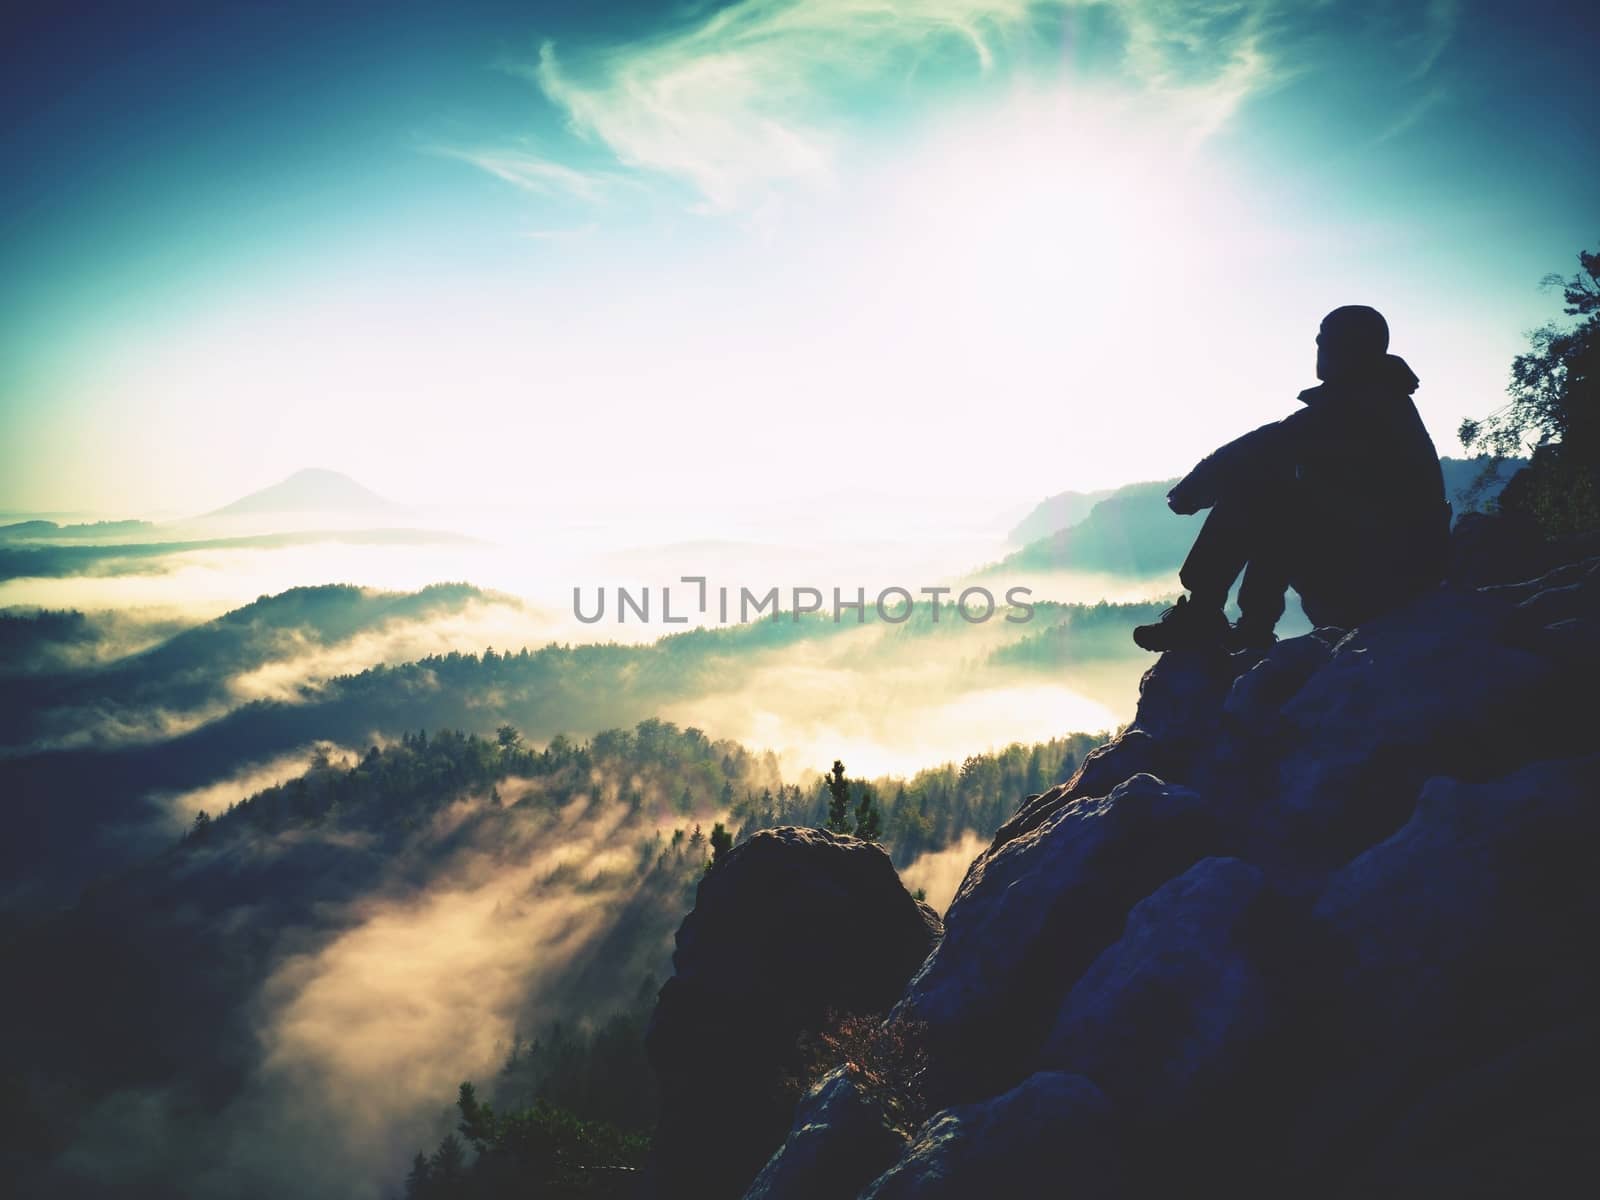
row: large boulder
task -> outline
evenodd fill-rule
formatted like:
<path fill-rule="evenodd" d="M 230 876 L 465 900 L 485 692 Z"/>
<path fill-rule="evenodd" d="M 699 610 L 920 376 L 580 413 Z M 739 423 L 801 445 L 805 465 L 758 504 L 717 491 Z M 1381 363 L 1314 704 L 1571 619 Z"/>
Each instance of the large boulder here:
<path fill-rule="evenodd" d="M 1476 589 L 1481 593 L 1520 604 L 1541 592 L 1580 583 L 1593 574 L 1600 565 L 1600 559 L 1591 558 L 1567 563 L 1545 573 L 1519 582 L 1489 585 Z"/>
<path fill-rule="evenodd" d="M 1277 785 L 1253 823 L 1249 857 L 1264 864 L 1288 859 L 1323 868 L 1335 868 L 1394 831 L 1407 819 L 1422 781 L 1437 773 L 1485 777 L 1527 758 L 1526 740 L 1538 738 L 1557 666 L 1539 654 L 1505 643 L 1514 620 L 1511 605 L 1482 593 L 1441 589 L 1352 631 L 1337 644 L 1329 662 L 1314 672 L 1282 708 L 1287 746 L 1277 762 Z"/>
<path fill-rule="evenodd" d="M 1399 1112 L 1389 1116 L 1371 1148 L 1340 1182 L 1340 1196 L 1401 1200 L 1424 1195 L 1491 1200 L 1517 1195 L 1559 1196 L 1573 1193 L 1573 1180 L 1600 1178 L 1600 1140 L 1593 1135 L 1600 1122 L 1600 1095 L 1592 1084 L 1600 1070 L 1600 1029 L 1592 1019 L 1550 1029 L 1531 1030 L 1527 1039 L 1507 1053 L 1445 1073 Z"/>
<path fill-rule="evenodd" d="M 1107 1200 L 1125 1194 L 1122 1182 L 1125 1154 L 1112 1108 L 1098 1088 L 1084 1077 L 1061 1072 L 1040 1072 L 1000 1096 L 940 1112 L 925 1124 L 904 1158 L 869 1187 L 860 1200 L 971 1200 L 975 1197 L 1073 1196 L 1091 1200 Z"/>
<path fill-rule="evenodd" d="M 743 1200 L 855 1200 L 861 1190 L 901 1156 L 909 1139 L 892 1127 L 880 1105 L 864 1091 L 851 1064 L 835 1067 L 819 1081 L 797 1107 L 790 1133 L 747 1191 Z"/>
<path fill-rule="evenodd" d="M 1519 614 L 1529 625 L 1542 626 L 1557 620 L 1578 617 L 1591 619 L 1600 614 L 1600 559 L 1570 565 L 1568 569 L 1555 571 L 1535 582 L 1535 591 L 1517 606 Z"/>
<path fill-rule="evenodd" d="M 1501 778 L 1475 784 L 1442 778 L 1428 781 L 1410 821 L 1390 838 L 1361 855 L 1332 877 L 1312 915 L 1331 932 L 1341 970 L 1336 1015 L 1356 1047 L 1381 1047 L 1386 1070 L 1403 1062 L 1481 1053 L 1488 1041 L 1516 1039 L 1533 1026 L 1586 1012 L 1600 968 L 1594 933 L 1600 921 L 1600 881 L 1593 872 L 1594 847 L 1600 835 L 1600 755 L 1534 764 Z"/>
<path fill-rule="evenodd" d="M 1187 783 L 1195 767 L 1215 744 L 1224 700 L 1243 663 L 1219 651 L 1175 651 L 1162 655 L 1141 678 L 1135 719 L 1111 741 L 1088 754 L 1073 778 L 1039 795 L 1028 797 L 1015 814 L 997 829 L 990 849 L 995 849 L 1040 825 L 1078 798 L 1106 796 L 1116 786 L 1140 773 Z"/>
<path fill-rule="evenodd" d="M 1206 858 L 1133 908 L 1122 937 L 1100 956 L 1070 992 L 1041 1056 L 1045 1065 L 1092 1077 L 1131 1120 L 1158 1126 L 1169 1125 L 1226 1095 L 1231 1086 L 1246 1076 L 1249 1060 L 1268 1032 L 1271 1004 L 1264 971 L 1263 873 L 1256 867 L 1232 858 Z"/>
<path fill-rule="evenodd" d="M 1164 653 L 1141 679 L 1136 714 L 1132 727 L 1149 733 L 1161 749 L 1166 775 L 1180 780 L 1188 777 L 1187 765 L 1208 753 L 1217 732 L 1223 704 L 1242 663 L 1223 651 L 1182 650 Z"/>
<path fill-rule="evenodd" d="M 1600 920 L 1600 885 L 1593 872 L 1593 848 L 1600 837 L 1600 806 L 1596 802 L 1600 754 L 1581 758 L 1537 763 L 1499 779 L 1474 784 L 1442 778 L 1429 781 L 1407 825 L 1335 874 L 1314 909 L 1313 920 L 1326 965 L 1321 1009 L 1307 1032 L 1308 1042 L 1326 1047 L 1334 1070 L 1317 1096 L 1307 1098 L 1294 1153 L 1306 1177 L 1319 1177 L 1359 1162 L 1406 1111 L 1433 1110 L 1433 1155 L 1464 1154 L 1472 1149 L 1471 1126 L 1440 1120 L 1440 1102 L 1426 1103 L 1429 1092 L 1473 1067 L 1510 1054 L 1552 1028 L 1575 1024 L 1592 1031 L 1600 993 L 1600 958 L 1593 933 Z M 1501 1092 L 1501 1107 L 1514 1107 L 1513 1093 Z M 1593 1090 L 1587 1076 L 1570 1087 Z"/>
<path fill-rule="evenodd" d="M 659 1195 L 707 1200 L 739 1196 L 784 1139 L 794 1107 L 781 1082 L 801 1067 L 797 1041 L 821 1027 L 829 1011 L 871 1013 L 887 1011 L 939 937 L 938 917 L 907 894 L 887 854 L 876 844 L 815 829 L 785 828 L 758 833 L 736 849 L 699 884 L 696 903 L 677 933 L 673 977 L 663 986 L 646 1042 L 660 1084 L 661 1109 L 655 1169 Z"/>
<path fill-rule="evenodd" d="M 1156 741 L 1147 731 L 1130 727 L 1111 741 L 1090 752 L 1070 779 L 1040 795 L 1029 797 L 1016 813 L 998 828 L 990 848 L 996 849 L 1015 838 L 1036 828 L 1073 801 L 1085 797 L 1108 795 L 1117 785 L 1138 774 L 1158 774 L 1159 753 Z"/>
<path fill-rule="evenodd" d="M 933 1069 L 933 1099 L 938 1104 L 990 1093 L 1027 1075 L 1066 993 L 1095 957 L 1119 936 L 1128 910 L 1138 901 L 1200 859 L 1222 851 L 1223 834 L 1213 806 L 1189 789 L 1167 785 L 1151 775 L 1136 775 L 1104 797 L 1077 799 L 1030 831 L 985 854 L 973 864 L 948 909 L 943 940 L 912 981 L 894 1015 L 926 1024 Z"/>
<path fill-rule="evenodd" d="M 1459 586 L 1474 587 L 1515 582 L 1536 576 L 1552 567 L 1551 555 L 1532 518 L 1519 514 L 1465 513 L 1457 521 L 1451 533 L 1448 574 L 1450 581 Z"/>
<path fill-rule="evenodd" d="M 1297 693 L 1313 674 L 1329 662 L 1340 631 L 1322 628 L 1305 635 L 1276 642 L 1256 663 L 1233 682 L 1223 707 L 1223 713 L 1232 726 L 1259 737 L 1278 733 L 1278 719 L 1282 706 Z"/>
<path fill-rule="evenodd" d="M 1600 559 L 1590 559 L 1563 567 L 1527 584 L 1489 590 L 1494 594 L 1516 600 L 1512 643 L 1547 658 L 1562 674 L 1564 687 L 1582 690 L 1600 667 Z M 1569 720 L 1581 726 L 1586 722 L 1587 713 L 1571 705 L 1564 712 Z M 1575 730 L 1566 730 L 1569 742 Z M 1588 735 L 1585 727 L 1579 736 Z"/>
<path fill-rule="evenodd" d="M 916 1023 L 930 1057 L 926 1094 L 941 1110 L 861 1200 L 930 1200 L 987 1195 L 1165 1195 L 1194 1185 L 1263 1197 L 1563 1194 L 1563 1179 L 1600 1173 L 1592 1130 L 1600 1112 L 1592 1082 L 1600 1062 L 1600 955 L 1594 950 L 1600 895 L 1591 859 L 1600 837 L 1599 768 L 1586 694 L 1600 665 L 1600 563 L 1584 561 L 1508 579 L 1510 554 L 1490 571 L 1504 587 L 1443 586 L 1351 631 L 1317 630 L 1253 656 L 1165 655 L 1144 678 L 1136 720 L 1064 784 L 1027 801 L 970 868 L 947 913 L 944 937 L 911 978 L 890 1017 Z M 825 1198 L 850 1195 L 884 1143 L 859 1154 L 871 1106 L 838 1077 L 806 1106 L 791 1141 L 769 1165 L 770 1181 Z"/>

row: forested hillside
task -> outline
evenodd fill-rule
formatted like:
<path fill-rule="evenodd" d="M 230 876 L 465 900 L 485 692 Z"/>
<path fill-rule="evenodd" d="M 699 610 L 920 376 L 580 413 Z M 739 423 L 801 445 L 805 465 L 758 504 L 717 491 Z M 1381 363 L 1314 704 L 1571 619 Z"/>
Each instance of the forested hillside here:
<path fill-rule="evenodd" d="M 0 752 L 0 788 L 12 797 L 22 834 L 0 848 L 11 903 L 63 902 L 93 876 L 154 850 L 170 835 L 170 795 L 207 787 L 287 755 L 306 761 L 318 743 L 356 749 L 419 729 L 458 728 L 484 736 L 508 722 L 537 742 L 637 723 L 683 701 L 739 696 L 796 657 L 847 646 L 839 686 L 913 665 L 936 673 L 916 697 L 919 704 L 1013 681 L 1056 680 L 1065 668 L 1104 666 L 1131 678 L 1134 660 L 1125 632 L 1161 606 L 1036 604 L 1031 621 L 970 624 L 921 604 L 904 624 L 882 624 L 869 606 L 865 624 L 786 614 L 737 626 L 686 631 L 646 644 L 548 644 L 532 650 L 430 653 L 386 662 L 436 638 L 432 628 L 510 601 L 465 585 L 442 585 L 407 594 L 339 586 L 293 589 L 102 663 L 97 646 L 133 635 L 120 626 L 74 613 L 12 614 L 0 628 L 21 661 L 38 665 L 9 679 L 0 693 L 5 749 Z M 363 655 L 378 658 L 357 671 L 345 666 Z M 825 696 L 805 699 L 826 711 Z"/>
<path fill-rule="evenodd" d="M 352 1172 L 394 1168 L 394 1138 L 435 1145 L 455 1082 L 477 1077 L 484 1101 L 518 1117 L 494 1135 L 602 1148 L 620 1166 L 636 1160 L 656 1116 L 642 1045 L 645 1014 L 669 968 L 670 938 L 726 829 L 730 845 L 775 822 L 824 823 L 830 794 L 821 781 L 786 782 L 772 756 L 652 718 L 632 728 L 531 746 L 508 724 L 491 736 L 419 729 L 348 762 L 322 757 L 305 773 L 196 820 L 169 849 L 94 884 L 75 907 L 56 915 L 12 913 L 3 927 L 9 978 L 28 981 L 0 998 L 0 1019 L 32 1035 L 8 1049 L 5 1170 L 16 1181 L 63 1176 L 92 1193 L 114 1144 L 118 1176 L 136 1194 L 186 1192 L 291 1139 L 311 1139 L 326 1174 L 307 1194 L 327 1193 Z M 852 814 L 865 796 L 901 865 L 996 824 L 1019 791 L 1042 791 L 1072 772 L 1095 736 L 1081 735 L 974 756 L 902 779 L 888 777 L 849 783 Z"/>

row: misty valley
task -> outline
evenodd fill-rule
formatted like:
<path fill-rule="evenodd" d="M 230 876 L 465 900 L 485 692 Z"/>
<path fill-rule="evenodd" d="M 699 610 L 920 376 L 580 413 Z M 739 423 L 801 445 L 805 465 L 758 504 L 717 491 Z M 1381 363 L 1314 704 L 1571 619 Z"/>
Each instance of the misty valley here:
<path fill-rule="evenodd" d="M 21 1031 L 3 1061 L 5 1170 L 25 1188 L 48 1179 L 58 1194 L 238 1195 L 350 1196 L 629 1195 L 661 1113 L 645 1042 L 659 987 L 672 973 L 673 935 L 720 858 L 764 828 L 833 828 L 881 843 L 914 898 L 941 912 L 974 858 L 1023 801 L 1061 783 L 1128 718 L 1143 665 L 1128 631 L 1161 612 L 1181 552 L 1156 484 L 1050 499 L 988 542 L 991 565 L 948 569 L 940 586 L 831 614 L 818 588 L 775 589 L 746 621 L 719 620 L 714 595 L 688 628 L 635 605 L 627 630 L 566 619 L 551 598 L 462 582 L 393 589 L 341 583 L 286 587 L 233 603 L 237 590 L 308 568 L 307 545 L 361 546 L 420 572 L 460 564 L 428 556 L 466 545 L 498 562 L 515 550 L 488 537 L 371 525 L 371 502 L 331 513 L 294 508 L 295 480 L 361 497 L 360 486 L 308 472 L 225 514 L 254 531 L 220 538 L 209 517 L 178 524 L 17 522 L 0 529 L 0 782 L 13 834 L 1 844 L 6 1026 Z M 600 579 L 620 560 L 598 556 L 584 569 Z M 864 546 L 888 579 L 893 556 Z M 748 579 L 766 559 L 741 558 Z"/>
<path fill-rule="evenodd" d="M 1064 780 L 1126 710 L 1138 672 L 1127 630 L 1160 610 L 1158 599 L 1113 603 L 1033 599 L 1023 620 L 955 620 L 960 586 L 831 619 L 799 588 L 800 611 L 772 604 L 742 623 L 651 626 L 629 643 L 551 617 L 546 607 L 508 592 L 457 582 L 396 591 L 346 584 L 289 587 L 206 616 L 203 604 L 140 603 L 134 591 L 103 607 L 52 607 L 62 581 L 101 588 L 178 577 L 192 590 L 194 563 L 226 550 L 207 570 L 237 581 L 319 537 L 283 514 L 252 515 L 291 528 L 220 539 L 213 530 L 21 521 L 0 529 L 10 606 L 0 611 L 0 781 L 15 835 L 3 842 L 4 1020 L 27 1031 L 4 1061 L 6 1171 L 90 1194 L 107 1186 L 142 1194 L 234 1194 L 240 1178 L 264 1195 L 449 1195 L 457 1176 L 488 1195 L 542 1181 L 557 1194 L 622 1194 L 647 1156 L 659 1110 L 644 1040 L 657 989 L 671 972 L 672 939 L 713 861 L 763 828 L 830 824 L 829 762 L 844 760 L 848 828 L 880 841 L 916 897 L 942 908 L 977 849 L 1018 801 Z M 475 538 L 381 530 L 338 534 L 406 556 Z M 1037 708 L 1036 741 L 1018 741 L 1017 708 Z"/>

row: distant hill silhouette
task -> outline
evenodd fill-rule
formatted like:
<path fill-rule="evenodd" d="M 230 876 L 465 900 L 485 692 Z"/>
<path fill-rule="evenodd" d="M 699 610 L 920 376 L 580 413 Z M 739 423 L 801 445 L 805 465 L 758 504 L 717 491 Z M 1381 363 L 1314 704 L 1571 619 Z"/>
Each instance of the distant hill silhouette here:
<path fill-rule="evenodd" d="M 391 526 L 369 528 L 309 530 L 146 543 L 0 545 L 0 581 L 25 577 L 51 578 L 95 574 L 137 573 L 141 562 L 148 564 L 171 555 L 204 550 L 241 549 L 267 550 L 326 542 L 340 542 L 353 545 L 462 545 L 474 543 L 477 539 L 453 532 Z"/>
<path fill-rule="evenodd" d="M 1089 571 L 1141 577 L 1173 570 L 1181 564 L 1197 532 L 1201 516 L 1175 517 L 1167 507 L 1165 496 L 1176 479 L 1131 484 L 1112 491 L 1091 506 L 1080 520 L 1035 539 L 980 574 L 1002 571 Z M 1484 461 L 1443 457 L 1441 461 L 1447 497 L 1459 513 L 1466 511 L 1459 497 L 1481 471 Z M 1494 481 L 1479 500 L 1484 504 L 1497 495 L 1511 475 L 1527 464 L 1525 459 L 1505 459 Z M 1042 514 L 1065 512 L 1069 506 L 1049 507 L 1068 498 L 1088 498 L 1078 493 L 1066 493 L 1042 502 L 1018 530 Z"/>
<path fill-rule="evenodd" d="M 1165 496 L 1175 480 L 1162 480 L 1126 485 L 1092 506 L 1086 516 L 1075 524 L 1033 541 L 995 565 L 991 570 L 1090 571 L 1141 577 L 1172 570 L 1182 561 L 1198 527 L 1199 517 L 1176 517 L 1166 508 Z"/>
<path fill-rule="evenodd" d="M 225 516 L 313 512 L 387 513 L 398 514 L 405 511 L 404 507 L 378 495 L 344 474 L 327 469 L 307 468 L 296 472 L 280 482 L 245 496 L 206 515 Z"/>
<path fill-rule="evenodd" d="M 91 538 L 141 532 L 155 528 L 151 522 L 140 520 L 109 520 L 67 525 L 62 525 L 50 520 L 33 519 L 0 526 L 0 540 L 39 538 Z"/>
<path fill-rule="evenodd" d="M 1076 524 L 1087 516 L 1096 504 L 1112 495 L 1118 489 L 1102 489 L 1094 492 L 1066 491 L 1042 500 L 1019 522 L 1008 532 L 1008 541 L 1017 545 L 1025 545 Z"/>

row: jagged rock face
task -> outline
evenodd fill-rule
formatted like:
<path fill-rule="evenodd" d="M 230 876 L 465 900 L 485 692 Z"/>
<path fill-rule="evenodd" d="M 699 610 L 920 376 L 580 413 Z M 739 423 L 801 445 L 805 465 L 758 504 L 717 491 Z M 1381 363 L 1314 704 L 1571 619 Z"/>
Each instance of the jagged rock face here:
<path fill-rule="evenodd" d="M 853 1200 L 870 1182 L 899 1159 L 906 1149 L 907 1138 L 889 1125 L 880 1107 L 858 1086 L 848 1065 L 838 1066 L 823 1077 L 797 1107 L 789 1136 L 746 1192 L 743 1200 Z"/>
<path fill-rule="evenodd" d="M 1271 997 L 1264 975 L 1267 939 L 1260 916 L 1265 887 L 1260 869 L 1232 858 L 1207 858 L 1133 907 L 1122 936 L 1096 960 L 1069 993 L 1040 1057 L 1046 1065 L 1092 1077 L 1122 1109 L 1152 1123 L 1180 1116 L 1222 1096 L 1235 1079 L 1248 1072 L 1251 1051 L 1270 1028 Z"/>
<path fill-rule="evenodd" d="M 1023 804 L 1015 815 L 1000 826 L 991 845 L 991 851 L 1036 828 L 1073 801 L 1086 796 L 1106 795 L 1122 781 L 1139 774 L 1156 774 L 1159 765 L 1156 740 L 1142 729 L 1130 728 L 1115 740 L 1090 752 L 1072 778 Z"/>
<path fill-rule="evenodd" d="M 1466 513 L 1461 516 L 1452 532 L 1449 577 L 1458 586 L 1469 588 L 1536 577 L 1556 565 L 1538 536 L 1536 527 L 1531 517 L 1493 516 L 1482 513 Z"/>
<path fill-rule="evenodd" d="M 1190 774 L 1193 762 L 1210 752 L 1218 735 L 1222 704 L 1238 673 L 1240 662 L 1221 652 L 1187 650 L 1163 654 L 1141 680 L 1136 715 L 1132 727 L 1151 735 L 1166 777 L 1183 778 Z"/>
<path fill-rule="evenodd" d="M 1327 664 L 1344 631 L 1324 627 L 1302 636 L 1278 642 L 1255 664 L 1236 678 L 1230 688 L 1223 706 L 1223 719 L 1257 737 L 1269 736 L 1279 731 L 1277 718 L 1284 703 L 1302 688 L 1310 676 Z"/>
<path fill-rule="evenodd" d="M 1028 801 L 996 831 L 991 850 L 1034 829 L 1075 800 L 1106 795 L 1120 783 L 1144 772 L 1162 779 L 1189 776 L 1196 757 L 1217 743 L 1222 706 L 1241 664 L 1220 653 L 1187 651 L 1165 654 L 1140 681 L 1140 705 L 1134 722 L 1112 741 L 1090 752 L 1071 779 Z"/>
<path fill-rule="evenodd" d="M 938 917 L 906 893 L 886 853 L 875 844 L 814 829 L 786 828 L 759 833 L 735 850 L 700 883 L 696 904 L 677 934 L 674 975 L 662 989 L 646 1044 L 662 1090 L 656 1169 L 658 1195 L 706 1200 L 739 1196 L 785 1137 L 793 1112 L 779 1086 L 782 1074 L 796 1069 L 796 1041 L 821 1026 L 828 1009 L 859 1013 L 886 1012 L 940 935 Z"/>
<path fill-rule="evenodd" d="M 1119 935 L 1128 908 L 1168 879 L 1222 847 L 1222 825 L 1195 792 L 1139 774 L 1100 798 L 1075 800 L 1034 829 L 983 855 L 973 864 L 946 913 L 944 939 L 911 982 L 895 1016 L 925 1023 L 936 1067 L 930 1082 L 935 1103 L 970 1098 L 1020 1080 L 1073 980 Z"/>
<path fill-rule="evenodd" d="M 1441 778 L 1428 782 L 1407 825 L 1333 875 L 1311 914 L 1329 954 L 1326 1006 L 1315 1014 L 1316 1036 L 1333 1050 L 1336 1068 L 1321 1086 L 1316 1121 L 1304 1121 L 1294 1140 L 1306 1159 L 1347 1157 L 1349 1143 L 1378 1142 L 1364 1170 L 1432 1176 L 1472 1149 L 1476 1134 L 1438 1119 L 1450 1100 L 1439 1092 L 1456 1075 L 1479 1077 L 1471 1115 L 1480 1132 L 1501 1134 L 1526 1122 L 1529 1110 L 1587 1095 L 1594 1113 L 1593 1075 L 1600 1056 L 1595 1015 L 1600 1009 L 1600 959 L 1594 931 L 1600 924 L 1600 884 L 1594 876 L 1600 755 L 1538 763 L 1497 780 L 1472 784 Z M 1496 1088 L 1482 1075 L 1492 1067 L 1510 1081 L 1528 1070 L 1538 1064 L 1539 1090 Z M 1429 1139 L 1384 1139 L 1386 1130 L 1435 1124 Z M 1522 1129 L 1523 1155 L 1532 1169 L 1541 1132 Z M 1563 1031 L 1568 1057 L 1551 1059 L 1548 1045 L 1552 1031 Z M 1514 1191 L 1550 1195 L 1523 1182 Z"/>
<path fill-rule="evenodd" d="M 1061 1072 L 1040 1072 L 995 1098 L 942 1111 L 925 1124 L 903 1159 L 861 1194 L 861 1200 L 972 1200 L 976 1197 L 1018 1197 L 1068 1195 L 1107 1200 L 1125 1194 L 1122 1184 L 1123 1148 L 1109 1103 L 1090 1079 Z"/>
<path fill-rule="evenodd" d="M 1524 514 L 1499 514 L 1467 513 L 1459 519 L 1452 533 L 1448 578 L 1456 586 L 1469 589 L 1497 585 L 1510 585 L 1543 577 L 1567 564 L 1593 558 L 1600 553 L 1600 530 L 1548 540 L 1540 537 L 1534 519 Z"/>
<path fill-rule="evenodd" d="M 1512 616 L 1506 606 L 1480 594 L 1445 590 L 1416 601 L 1341 639 L 1330 658 L 1282 707 L 1282 718 L 1293 734 L 1278 761 L 1278 784 L 1257 819 L 1259 856 L 1292 856 L 1322 868 L 1337 866 L 1404 823 L 1423 781 L 1436 773 L 1492 774 L 1510 768 L 1533 730 L 1528 698 L 1547 694 L 1557 681 L 1558 663 L 1505 642 Z"/>
<path fill-rule="evenodd" d="M 863 1200 L 1019 1195 L 1167 1195 L 1190 1189 L 1259 1197 L 1574 1195 L 1600 1174 L 1600 1091 L 1600 873 L 1600 763 L 1589 696 L 1600 667 L 1600 559 L 1589 557 L 1532 580 L 1476 590 L 1446 586 L 1351 631 L 1318 630 L 1254 656 L 1165 655 L 1144 678 L 1136 720 L 1064 784 L 1026 802 L 971 867 L 947 914 L 945 937 L 910 981 L 892 1014 L 927 1022 L 932 1100 L 948 1107 L 922 1126 L 897 1163 L 857 1194 Z M 822 1144 L 806 1145 L 796 1164 L 829 1156 Z"/>

